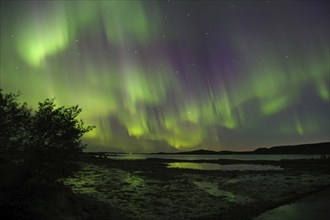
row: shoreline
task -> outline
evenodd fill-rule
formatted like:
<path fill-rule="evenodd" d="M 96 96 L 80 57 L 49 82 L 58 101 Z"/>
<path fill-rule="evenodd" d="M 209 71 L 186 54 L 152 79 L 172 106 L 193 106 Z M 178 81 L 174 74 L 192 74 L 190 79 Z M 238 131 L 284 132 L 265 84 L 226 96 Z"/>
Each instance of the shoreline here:
<path fill-rule="evenodd" d="M 295 219 L 299 220 L 308 219 L 312 219 L 325 220 L 329 218 L 330 214 L 330 185 L 313 192 L 308 193 L 302 197 L 298 197 L 295 199 L 279 206 L 261 213 L 252 220 L 265 220 L 286 219 L 290 219 L 294 220 Z M 290 210 L 296 210 L 293 214 Z"/>
<path fill-rule="evenodd" d="M 165 163 L 174 160 L 140 160 L 136 161 L 126 160 L 93 159 L 86 161 L 85 168 L 66 183 L 75 193 L 90 196 L 100 201 L 107 203 L 112 210 L 117 210 L 119 215 L 126 219 L 166 219 L 170 218 L 181 219 L 189 218 L 200 219 L 214 219 L 223 218 L 230 219 L 253 218 L 271 209 L 293 202 L 313 193 L 317 192 L 330 186 L 330 171 L 321 163 L 311 163 L 309 168 L 303 161 L 287 162 L 290 168 L 279 171 L 231 171 L 166 168 Z M 177 210 L 181 210 L 179 215 Z"/>

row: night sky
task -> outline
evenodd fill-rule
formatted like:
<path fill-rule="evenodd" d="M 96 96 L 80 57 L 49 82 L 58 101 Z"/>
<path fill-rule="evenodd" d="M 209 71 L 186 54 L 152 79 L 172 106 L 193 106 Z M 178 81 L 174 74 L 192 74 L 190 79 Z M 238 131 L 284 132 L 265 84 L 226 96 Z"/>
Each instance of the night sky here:
<path fill-rule="evenodd" d="M 97 125 L 96 129 L 84 136 L 84 141 L 89 144 L 87 151 L 153 152 L 197 149 L 224 150 L 250 150 L 259 147 L 329 141 L 329 1 L 323 1 L 132 1 L 1 1 L 1 88 L 8 92 L 22 91 L 21 99 L 36 108 L 37 102 L 54 96 L 58 105 L 72 106 L 78 104 L 83 110 L 81 116 L 86 124 Z"/>

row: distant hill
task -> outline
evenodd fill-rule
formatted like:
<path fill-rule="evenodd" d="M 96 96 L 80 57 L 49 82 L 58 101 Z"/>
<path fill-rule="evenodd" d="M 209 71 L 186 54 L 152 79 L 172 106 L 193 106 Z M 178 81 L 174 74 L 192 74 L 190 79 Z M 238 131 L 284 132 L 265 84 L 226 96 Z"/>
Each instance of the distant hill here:
<path fill-rule="evenodd" d="M 259 148 L 253 151 L 214 151 L 206 150 L 202 149 L 198 150 L 184 152 L 172 153 L 172 154 L 203 155 L 220 155 L 241 154 L 258 154 L 256 155 L 271 154 L 330 154 L 330 142 L 326 142 L 324 143 L 306 144 L 298 145 L 280 146 L 276 146 L 268 148 Z"/>
<path fill-rule="evenodd" d="M 217 152 L 215 151 L 200 149 L 201 150 L 196 150 L 187 152 L 183 152 L 173 153 L 176 154 L 189 154 L 200 155 L 204 155 L 217 154 Z"/>
<path fill-rule="evenodd" d="M 289 146 L 277 146 L 269 148 L 259 148 L 254 151 L 253 152 L 257 154 L 330 154 L 330 142 L 326 142 L 324 143 L 308 144 Z"/>

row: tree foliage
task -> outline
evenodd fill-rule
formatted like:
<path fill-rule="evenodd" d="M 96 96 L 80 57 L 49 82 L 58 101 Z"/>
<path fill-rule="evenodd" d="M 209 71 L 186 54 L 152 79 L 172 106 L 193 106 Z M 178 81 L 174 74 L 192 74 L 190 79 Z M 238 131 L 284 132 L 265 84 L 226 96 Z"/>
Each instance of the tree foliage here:
<path fill-rule="evenodd" d="M 83 134 L 93 129 L 93 126 L 85 126 L 83 121 L 76 118 L 81 113 L 81 109 L 77 106 L 67 107 L 57 107 L 54 102 L 54 99 L 48 99 L 38 104 L 38 109 L 34 111 L 28 107 L 26 103 L 20 104 L 17 100 L 20 94 L 5 93 L 0 89 L 0 165 L 11 167 L 15 167 L 19 170 L 26 180 L 33 178 L 40 178 L 47 181 L 54 181 L 59 178 L 69 176 L 77 167 L 77 162 L 81 153 L 85 146 L 80 139 Z"/>

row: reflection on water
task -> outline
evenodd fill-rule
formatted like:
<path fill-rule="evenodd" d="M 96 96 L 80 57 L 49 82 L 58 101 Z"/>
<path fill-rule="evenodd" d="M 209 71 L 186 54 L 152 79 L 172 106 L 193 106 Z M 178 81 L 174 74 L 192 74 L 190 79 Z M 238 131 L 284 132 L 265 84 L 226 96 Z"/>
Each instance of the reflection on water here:
<path fill-rule="evenodd" d="M 235 170 L 239 171 L 252 170 L 256 171 L 261 170 L 259 171 L 268 170 L 284 170 L 281 167 L 272 165 L 266 165 L 246 164 L 233 164 L 223 165 L 211 163 L 204 163 L 184 162 L 170 162 L 172 163 L 167 163 L 167 167 L 170 168 L 194 169 L 201 170 L 214 170 L 231 171 L 235 171 Z"/>
<path fill-rule="evenodd" d="M 189 169 L 206 170 L 221 170 L 221 165 L 212 163 L 203 163 L 185 162 L 170 162 L 172 163 L 167 163 L 167 167 L 170 168 L 176 168 Z"/>
<path fill-rule="evenodd" d="M 311 220 L 309 219 L 327 220 L 329 219 L 330 213 L 329 204 L 330 206 L 330 190 L 329 188 L 325 190 L 308 196 L 298 200 L 293 203 L 288 204 L 280 206 L 271 210 L 266 211 L 253 220 L 269 220 L 288 219 Z"/>
<path fill-rule="evenodd" d="M 120 159 L 129 160 L 138 160 L 152 158 L 166 159 L 181 160 L 217 160 L 222 159 L 245 160 L 267 160 L 278 161 L 284 159 L 319 159 L 321 155 L 298 155 L 294 154 L 284 155 L 283 154 L 279 155 L 227 155 L 193 155 L 171 154 L 120 154 L 112 155 L 114 154 L 109 154 L 105 156 L 110 159 L 115 159 L 122 160 Z"/>
<path fill-rule="evenodd" d="M 218 188 L 216 183 L 211 182 L 207 182 L 193 181 L 193 182 L 197 187 L 210 194 L 217 197 L 222 197 L 228 201 L 231 202 L 241 204 L 247 204 L 253 201 L 252 200 L 252 199 L 248 197 L 239 195 L 236 194 L 236 195 L 229 191 L 221 190 Z"/>

